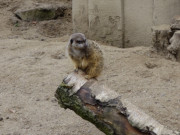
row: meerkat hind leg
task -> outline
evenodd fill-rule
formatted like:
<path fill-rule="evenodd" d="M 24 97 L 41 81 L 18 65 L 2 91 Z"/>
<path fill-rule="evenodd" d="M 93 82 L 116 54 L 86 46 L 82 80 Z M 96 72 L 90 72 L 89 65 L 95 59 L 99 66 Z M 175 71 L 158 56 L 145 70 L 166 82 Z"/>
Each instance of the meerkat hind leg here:
<path fill-rule="evenodd" d="M 97 70 L 96 67 L 92 67 L 86 70 L 86 74 L 85 78 L 88 79 L 95 78 L 100 74 L 96 72 L 98 71 Z"/>

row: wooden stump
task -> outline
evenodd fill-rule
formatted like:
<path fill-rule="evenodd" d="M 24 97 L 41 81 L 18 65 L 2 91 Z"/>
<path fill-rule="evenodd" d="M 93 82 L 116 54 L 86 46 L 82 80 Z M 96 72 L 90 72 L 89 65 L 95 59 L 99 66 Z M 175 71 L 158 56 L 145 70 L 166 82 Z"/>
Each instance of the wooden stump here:
<path fill-rule="evenodd" d="M 98 81 L 92 79 L 87 81 L 83 76 L 82 72 L 77 73 L 73 72 L 66 77 L 56 91 L 55 95 L 58 100 L 59 104 L 64 108 L 68 108 L 74 111 L 78 115 L 92 123 L 99 129 L 107 135 L 178 135 L 179 133 L 174 131 L 168 130 L 162 125 L 150 117 L 133 105 L 127 101 L 120 98 L 120 95 L 104 86 L 98 84 Z"/>
<path fill-rule="evenodd" d="M 173 55 L 174 56 L 176 60 L 180 62 L 180 30 L 178 31 L 176 31 L 173 36 L 170 40 L 170 44 L 171 42 L 170 46 L 168 46 L 167 50 L 169 51 L 170 55 Z"/>
<path fill-rule="evenodd" d="M 170 44 L 170 42 L 169 41 L 172 35 L 171 28 L 170 30 L 170 25 L 159 25 L 161 26 L 156 26 L 152 27 L 153 38 L 152 41 L 154 49 L 156 49 L 157 52 L 161 54 L 166 55 L 168 51 L 167 52 L 167 48 Z"/>

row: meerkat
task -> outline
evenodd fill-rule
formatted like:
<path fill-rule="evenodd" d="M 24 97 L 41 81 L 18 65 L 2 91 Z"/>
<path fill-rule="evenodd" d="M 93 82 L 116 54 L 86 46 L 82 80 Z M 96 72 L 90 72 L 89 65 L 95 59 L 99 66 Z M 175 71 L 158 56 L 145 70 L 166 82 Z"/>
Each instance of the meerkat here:
<path fill-rule="evenodd" d="M 95 41 L 87 40 L 84 34 L 80 33 L 76 33 L 71 35 L 67 49 L 68 50 L 68 54 L 70 58 L 73 62 L 75 66 L 75 71 L 81 70 L 86 74 L 85 77 L 87 79 L 96 78 L 99 76 L 103 69 L 104 62 L 103 57 L 103 53 L 99 46 Z"/>

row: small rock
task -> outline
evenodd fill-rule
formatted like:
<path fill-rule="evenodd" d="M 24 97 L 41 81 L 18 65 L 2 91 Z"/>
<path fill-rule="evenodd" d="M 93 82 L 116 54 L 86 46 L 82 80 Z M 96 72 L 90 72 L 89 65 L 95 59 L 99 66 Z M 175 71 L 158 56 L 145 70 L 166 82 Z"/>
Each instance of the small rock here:
<path fill-rule="evenodd" d="M 39 38 L 37 35 L 33 38 Z"/>
<path fill-rule="evenodd" d="M 32 40 L 34 38 L 30 37 L 24 37 L 24 39 L 28 40 Z"/>
<path fill-rule="evenodd" d="M 46 99 L 48 102 L 49 98 L 50 97 L 46 97 L 45 101 Z"/>
<path fill-rule="evenodd" d="M 57 99 L 56 98 L 52 98 L 51 101 L 52 103 L 56 103 L 57 101 Z"/>
<path fill-rule="evenodd" d="M 4 118 L 0 117 L 0 121 L 3 121 L 3 119 Z"/>
<path fill-rule="evenodd" d="M 45 39 L 41 39 L 41 41 L 45 41 Z"/>
<path fill-rule="evenodd" d="M 21 31 L 25 31 L 28 30 L 28 27 L 23 27 L 22 26 Z"/>
<path fill-rule="evenodd" d="M 7 37 L 10 39 L 17 39 L 19 37 L 16 35 L 12 36 Z"/>
<path fill-rule="evenodd" d="M 18 132 L 14 132 L 13 135 L 22 135 Z"/>
<path fill-rule="evenodd" d="M 147 68 L 152 69 L 158 66 L 154 63 L 148 62 L 146 62 L 145 65 Z"/>
<path fill-rule="evenodd" d="M 14 25 L 18 25 L 16 24 L 20 23 L 20 20 L 16 17 L 14 16 L 10 18 L 10 22 Z"/>
<path fill-rule="evenodd" d="M 63 57 L 60 55 L 51 55 L 52 58 L 57 59 L 61 59 Z"/>
<path fill-rule="evenodd" d="M 37 100 L 36 98 L 36 101 L 40 101 L 39 97 Z"/>
<path fill-rule="evenodd" d="M 12 109 L 8 109 L 9 112 L 12 113 L 16 113 L 16 110 Z"/>
<path fill-rule="evenodd" d="M 36 25 L 37 23 L 37 21 L 34 21 L 31 23 Z"/>
<path fill-rule="evenodd" d="M 51 55 L 52 58 L 55 59 L 61 59 L 65 58 L 65 55 L 60 51 L 56 52 L 56 53 Z"/>
<path fill-rule="evenodd" d="M 39 3 L 36 3 L 33 5 L 38 6 L 39 6 Z"/>

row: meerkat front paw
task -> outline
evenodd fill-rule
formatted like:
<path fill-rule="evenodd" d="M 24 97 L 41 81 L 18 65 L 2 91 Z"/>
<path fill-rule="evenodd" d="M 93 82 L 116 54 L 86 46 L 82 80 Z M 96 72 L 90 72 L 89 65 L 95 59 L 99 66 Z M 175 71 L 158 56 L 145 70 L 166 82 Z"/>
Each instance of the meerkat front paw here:
<path fill-rule="evenodd" d="M 79 69 L 75 68 L 77 69 L 74 69 L 74 72 L 78 73 Z"/>
<path fill-rule="evenodd" d="M 86 80 L 87 78 L 88 80 L 91 79 L 95 79 L 97 78 L 90 75 L 86 75 L 84 76 Z"/>
<path fill-rule="evenodd" d="M 87 78 L 88 80 L 91 79 L 91 76 L 87 75 L 84 76 L 86 80 Z"/>

